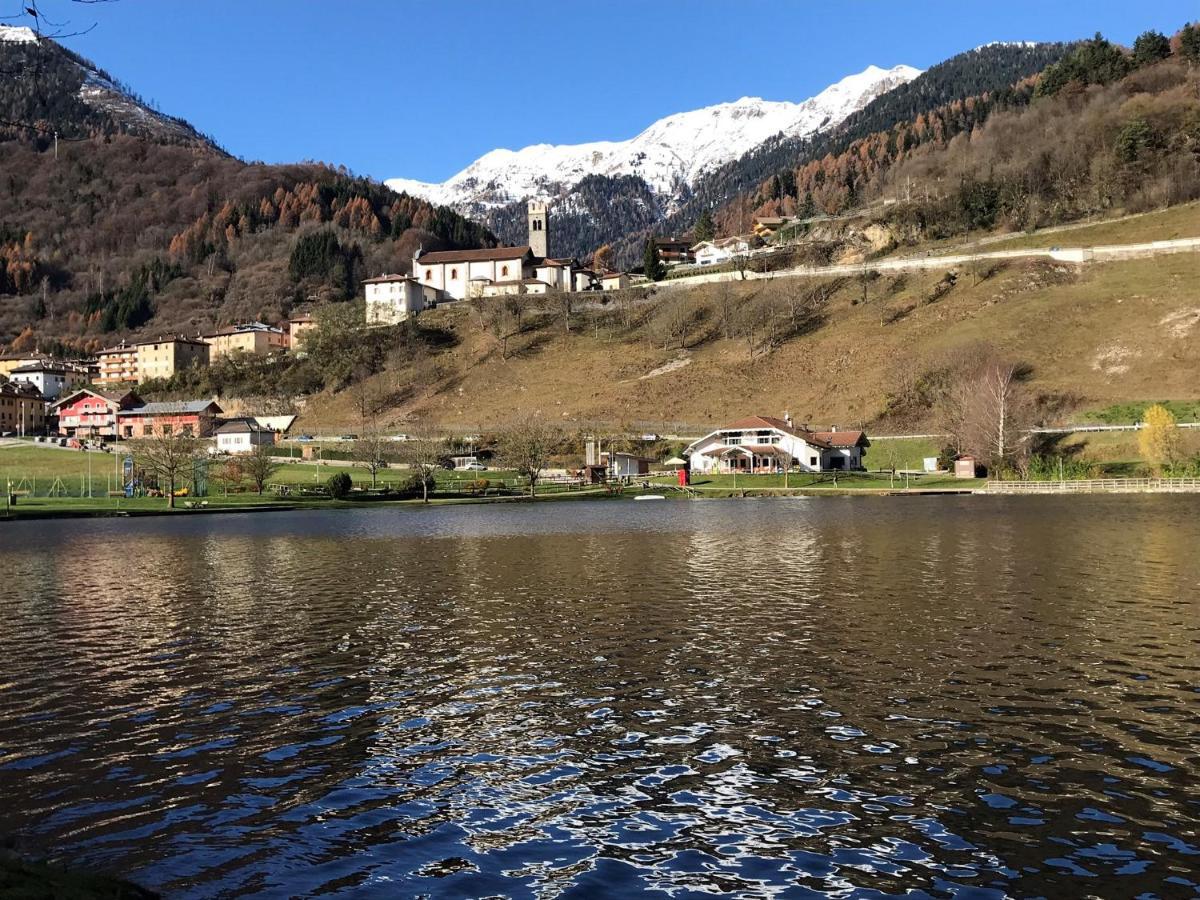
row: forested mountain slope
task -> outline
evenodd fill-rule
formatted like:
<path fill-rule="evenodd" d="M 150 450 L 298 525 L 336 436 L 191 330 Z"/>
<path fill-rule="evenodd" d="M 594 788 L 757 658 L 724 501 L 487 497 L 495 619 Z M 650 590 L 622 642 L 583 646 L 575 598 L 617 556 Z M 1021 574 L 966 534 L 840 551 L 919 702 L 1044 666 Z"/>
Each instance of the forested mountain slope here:
<path fill-rule="evenodd" d="M 37 42 L 6 40 L 0 44 L 0 344 L 93 349 L 129 335 L 196 331 L 245 319 L 277 320 L 297 305 L 344 299 L 359 293 L 358 279 L 370 274 L 408 269 L 413 249 L 491 246 L 497 241 L 489 231 L 457 214 L 324 164 L 268 165 L 247 163 L 229 156 L 185 122 L 154 111 L 102 71 L 49 40 Z"/>
<path fill-rule="evenodd" d="M 895 228 L 903 241 L 950 237 L 978 230 L 1019 230 L 1054 225 L 1084 217 L 1150 209 L 1200 198 L 1200 60 L 1189 56 L 1178 39 L 1172 44 L 1159 34 L 1158 52 L 1137 56 L 1098 37 L 1080 45 L 1036 79 L 1026 79 L 1010 88 L 940 105 L 883 130 L 823 143 L 824 153 L 775 172 L 721 209 L 716 221 L 725 230 L 736 230 L 748 215 L 837 213 L 886 202 L 871 215 Z"/>

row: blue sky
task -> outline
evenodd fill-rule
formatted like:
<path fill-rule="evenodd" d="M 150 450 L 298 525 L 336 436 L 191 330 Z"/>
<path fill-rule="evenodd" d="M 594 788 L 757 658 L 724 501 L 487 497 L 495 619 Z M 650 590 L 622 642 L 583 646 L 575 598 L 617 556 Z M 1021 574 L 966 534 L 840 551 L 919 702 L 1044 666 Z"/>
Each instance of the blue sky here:
<path fill-rule="evenodd" d="M 97 23 L 94 31 L 66 42 L 169 112 L 186 118 L 241 157 L 276 162 L 314 159 L 346 165 L 362 175 L 443 180 L 491 148 L 627 138 L 664 115 L 747 96 L 800 100 L 868 64 L 929 66 L 959 51 L 993 40 L 1064 40 L 1089 36 L 1097 30 L 1126 44 L 1147 27 L 1170 32 L 1200 13 L 1197 0 L 1007 0 L 1000 4 L 977 0 L 605 0 L 601 2 L 514 0 L 121 0 L 115 3 L 76 6 L 62 2 L 74 25 Z"/>

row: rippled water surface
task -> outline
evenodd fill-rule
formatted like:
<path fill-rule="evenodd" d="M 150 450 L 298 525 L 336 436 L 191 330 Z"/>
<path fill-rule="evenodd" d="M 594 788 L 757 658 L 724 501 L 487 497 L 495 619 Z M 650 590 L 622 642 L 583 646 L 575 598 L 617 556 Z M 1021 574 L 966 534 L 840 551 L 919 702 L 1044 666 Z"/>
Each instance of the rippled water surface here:
<path fill-rule="evenodd" d="M 1200 894 L 1200 502 L 1184 497 L 1014 498 L 768 501 L 407 509 L 0 526 L 0 831 L 27 853 L 125 874 L 170 896 L 672 896 L 1188 897 Z"/>

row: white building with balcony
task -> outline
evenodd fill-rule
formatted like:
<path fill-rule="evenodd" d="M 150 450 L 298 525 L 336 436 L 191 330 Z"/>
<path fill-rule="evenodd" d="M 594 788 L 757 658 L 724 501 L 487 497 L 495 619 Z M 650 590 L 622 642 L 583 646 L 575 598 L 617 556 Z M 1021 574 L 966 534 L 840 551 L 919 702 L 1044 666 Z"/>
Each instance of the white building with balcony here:
<path fill-rule="evenodd" d="M 816 432 L 794 426 L 790 418 L 751 416 L 737 421 L 714 431 L 689 445 L 684 452 L 693 473 L 732 473 L 745 474 L 774 473 L 795 470 L 814 472 L 862 469 L 862 461 L 869 443 L 864 432 L 833 429 L 826 432 Z"/>

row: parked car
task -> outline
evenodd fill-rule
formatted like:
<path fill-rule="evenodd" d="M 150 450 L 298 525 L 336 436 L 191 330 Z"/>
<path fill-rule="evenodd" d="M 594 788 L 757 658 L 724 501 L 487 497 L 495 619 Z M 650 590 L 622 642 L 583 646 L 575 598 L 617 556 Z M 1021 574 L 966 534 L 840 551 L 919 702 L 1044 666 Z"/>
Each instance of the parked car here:
<path fill-rule="evenodd" d="M 338 440 L 343 441 L 354 441 L 358 440 L 358 434 L 343 434 L 338 437 Z"/>
<path fill-rule="evenodd" d="M 487 466 L 477 462 L 473 462 L 461 467 L 461 471 L 487 471 Z"/>
<path fill-rule="evenodd" d="M 296 440 L 302 442 L 310 442 L 314 440 L 314 437 L 310 434 L 302 434 L 297 436 Z"/>

